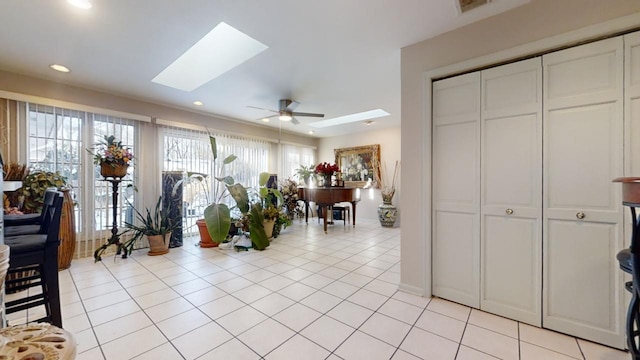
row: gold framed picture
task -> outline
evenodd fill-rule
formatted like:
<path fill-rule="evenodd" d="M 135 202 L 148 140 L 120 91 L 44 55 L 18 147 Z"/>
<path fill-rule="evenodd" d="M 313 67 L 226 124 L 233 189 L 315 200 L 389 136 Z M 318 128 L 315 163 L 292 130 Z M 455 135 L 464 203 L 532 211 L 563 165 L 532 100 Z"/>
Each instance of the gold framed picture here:
<path fill-rule="evenodd" d="M 367 187 L 378 187 L 376 180 L 380 175 L 380 144 L 369 145 L 347 148 L 334 149 L 335 161 L 339 168 L 342 175 L 342 179 L 345 186 L 362 188 Z"/>

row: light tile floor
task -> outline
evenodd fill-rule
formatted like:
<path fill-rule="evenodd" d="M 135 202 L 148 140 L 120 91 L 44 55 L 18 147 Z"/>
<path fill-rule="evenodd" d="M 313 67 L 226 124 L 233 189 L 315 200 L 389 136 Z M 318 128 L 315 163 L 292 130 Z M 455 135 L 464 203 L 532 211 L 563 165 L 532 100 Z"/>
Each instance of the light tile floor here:
<path fill-rule="evenodd" d="M 437 298 L 423 298 L 398 291 L 400 264 L 400 229 L 386 229 L 371 221 L 359 221 L 356 228 L 333 225 L 326 236 L 318 224 L 296 222 L 262 251 L 236 252 L 232 250 L 202 249 L 194 245 L 195 239 L 187 239 L 183 247 L 173 249 L 165 256 L 149 257 L 144 250 L 138 250 L 128 259 L 106 257 L 99 264 L 90 259 L 74 260 L 71 269 L 60 272 L 64 327 L 75 334 L 79 360 L 206 359 L 482 359 L 629 359 L 627 353 L 550 331 L 533 327 Z"/>

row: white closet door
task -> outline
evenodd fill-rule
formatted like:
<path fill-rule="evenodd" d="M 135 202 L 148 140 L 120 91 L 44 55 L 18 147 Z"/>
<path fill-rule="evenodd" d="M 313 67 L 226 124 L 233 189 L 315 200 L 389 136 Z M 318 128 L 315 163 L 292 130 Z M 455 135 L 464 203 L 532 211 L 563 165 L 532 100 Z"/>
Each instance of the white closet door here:
<path fill-rule="evenodd" d="M 624 313 L 622 273 L 618 268 L 615 255 L 623 247 L 621 191 L 611 180 L 623 174 L 623 53 L 622 37 L 618 37 L 549 54 L 543 57 L 544 73 L 544 109 L 543 246 L 543 326 L 552 329 L 619 348 L 624 348 Z"/>
<path fill-rule="evenodd" d="M 456 302 L 477 308 L 479 304 L 479 167 L 480 72 L 476 72 L 433 83 L 433 240 L 432 244 L 433 268 L 433 294 Z"/>
<path fill-rule="evenodd" d="M 481 172 L 481 309 L 490 312 L 541 327 L 542 232 L 541 228 L 542 212 L 542 70 L 540 57 L 482 71 Z"/>
<path fill-rule="evenodd" d="M 625 148 L 625 176 L 640 176 L 640 141 L 638 141 L 640 132 L 640 32 L 624 35 L 625 53 L 625 141 L 627 145 Z M 626 244 L 629 245 L 631 236 L 631 231 L 625 237 Z M 624 225 L 631 225 L 631 217 L 630 215 Z M 626 215 L 631 213 L 626 209 L 625 214 Z"/>

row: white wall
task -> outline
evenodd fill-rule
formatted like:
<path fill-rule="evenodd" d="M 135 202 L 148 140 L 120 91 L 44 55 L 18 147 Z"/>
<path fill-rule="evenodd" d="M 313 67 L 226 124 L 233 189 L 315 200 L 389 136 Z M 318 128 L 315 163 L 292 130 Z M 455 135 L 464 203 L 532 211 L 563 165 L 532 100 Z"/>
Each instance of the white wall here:
<path fill-rule="evenodd" d="M 553 48 L 569 45 L 588 39 L 636 27 L 640 22 L 623 16 L 640 12 L 640 2 L 624 0 L 532 0 L 528 4 L 425 41 L 402 49 L 401 62 L 402 141 L 403 169 L 411 169 L 411 176 L 402 177 L 403 222 L 411 225 L 402 227 L 401 260 L 401 288 L 407 291 L 427 295 L 431 292 L 431 120 L 430 85 L 431 77 L 443 76 L 514 59 Z M 596 30 L 582 28 L 618 18 L 621 24 L 598 26 Z"/>
<path fill-rule="evenodd" d="M 319 143 L 318 152 L 318 162 L 329 162 L 333 163 L 335 160 L 334 149 L 379 144 L 380 150 L 381 164 L 386 166 L 387 172 L 382 174 L 384 180 L 386 184 L 390 184 L 393 176 L 393 170 L 396 160 L 401 161 L 400 147 L 401 133 L 400 128 L 389 128 L 378 130 L 374 129 L 357 135 L 348 135 L 321 139 Z M 377 219 L 377 208 L 382 202 L 379 188 L 371 190 L 362 190 L 361 199 L 357 206 L 356 219 Z M 396 181 L 396 193 L 393 199 L 393 204 L 397 206 L 399 211 L 399 217 L 396 223 L 396 227 L 400 225 L 400 218 L 402 214 L 402 205 L 400 201 L 400 193 L 401 195 L 400 183 L 401 171 Z M 375 128 L 375 124 L 370 126 Z"/>

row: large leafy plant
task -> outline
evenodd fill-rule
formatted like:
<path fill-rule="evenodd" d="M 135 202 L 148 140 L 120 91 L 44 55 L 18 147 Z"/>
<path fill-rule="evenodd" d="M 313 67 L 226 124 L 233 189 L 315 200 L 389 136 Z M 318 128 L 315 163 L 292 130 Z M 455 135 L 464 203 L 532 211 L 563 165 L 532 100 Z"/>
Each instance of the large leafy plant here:
<path fill-rule="evenodd" d="M 213 173 L 214 181 L 212 185 L 212 203 L 204 209 L 205 222 L 209 233 L 213 241 L 220 243 L 225 240 L 231 225 L 231 210 L 223 201 L 227 196 L 231 196 L 235 200 L 237 208 L 244 214 L 249 213 L 249 203 L 248 194 L 246 188 L 240 184 L 235 182 L 233 177 L 223 174 L 225 167 L 237 159 L 236 155 L 230 155 L 225 158 L 218 165 L 218 157 L 216 139 L 212 136 L 209 137 L 213 160 Z"/>
<path fill-rule="evenodd" d="M 24 196 L 23 211 L 26 213 L 36 213 L 41 211 L 42 209 L 44 198 L 44 194 L 47 188 L 54 187 L 58 189 L 62 189 L 67 187 L 67 179 L 57 172 L 41 171 L 33 171 L 23 179 L 22 187 L 18 190 L 21 196 Z"/>

